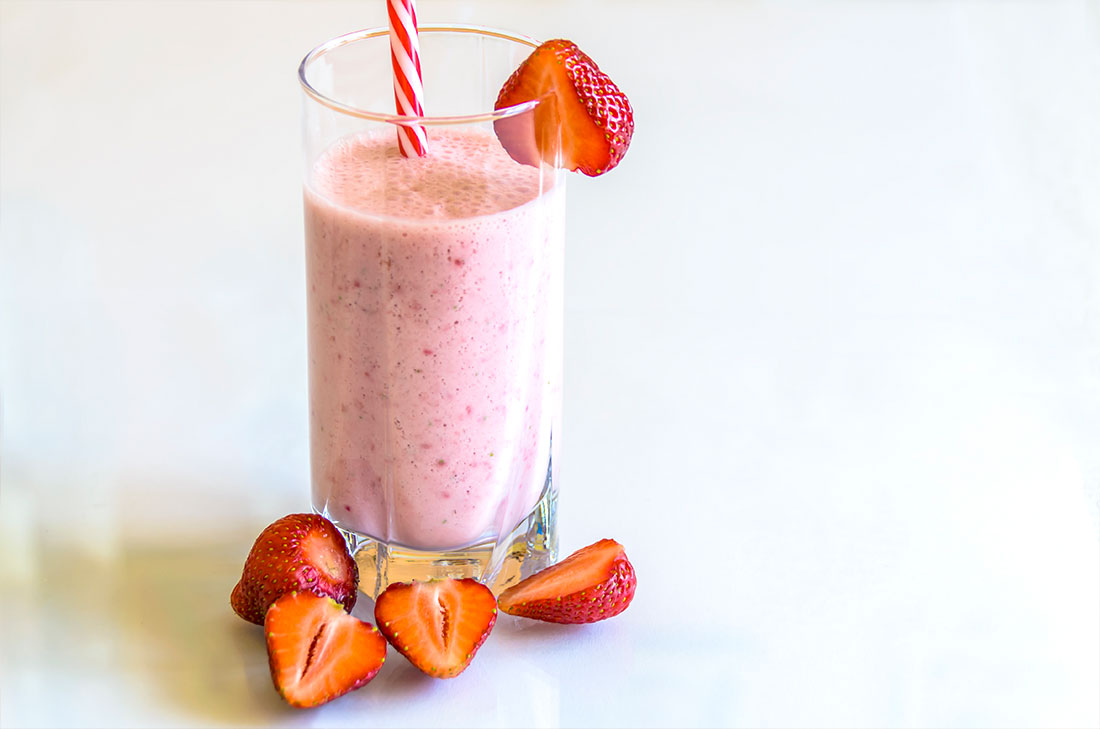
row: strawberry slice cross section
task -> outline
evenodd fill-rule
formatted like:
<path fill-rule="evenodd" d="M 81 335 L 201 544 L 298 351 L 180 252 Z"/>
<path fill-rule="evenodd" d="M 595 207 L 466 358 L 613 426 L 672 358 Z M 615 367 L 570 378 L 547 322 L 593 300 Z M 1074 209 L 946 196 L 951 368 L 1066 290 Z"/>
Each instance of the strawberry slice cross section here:
<path fill-rule="evenodd" d="M 497 617 L 496 602 L 490 590 L 475 580 L 467 578 L 391 584 L 375 601 L 375 618 L 379 628 L 388 641 L 422 672 L 437 678 L 452 678 L 463 672 L 491 631 Z"/>

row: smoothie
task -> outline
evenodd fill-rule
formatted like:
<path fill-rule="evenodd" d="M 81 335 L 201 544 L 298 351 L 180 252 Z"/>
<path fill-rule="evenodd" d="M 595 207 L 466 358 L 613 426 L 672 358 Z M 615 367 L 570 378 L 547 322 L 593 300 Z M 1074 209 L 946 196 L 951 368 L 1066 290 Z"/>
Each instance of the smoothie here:
<path fill-rule="evenodd" d="M 552 438 L 559 441 L 561 381 L 561 275 L 564 198 L 550 175 L 512 161 L 489 130 L 430 129 L 429 156 L 403 159 L 391 134 L 342 138 L 320 155 L 308 177 L 305 192 L 308 303 L 311 465 L 314 502 L 341 528 L 381 541 L 421 550 L 455 549 L 493 540 L 511 531 L 534 508 L 547 482 Z"/>

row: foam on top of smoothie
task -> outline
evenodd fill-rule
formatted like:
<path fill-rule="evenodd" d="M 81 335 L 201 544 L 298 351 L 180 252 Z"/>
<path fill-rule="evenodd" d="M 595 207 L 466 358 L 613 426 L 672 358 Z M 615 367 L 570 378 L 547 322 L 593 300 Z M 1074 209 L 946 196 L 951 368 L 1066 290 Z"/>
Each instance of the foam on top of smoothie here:
<path fill-rule="evenodd" d="M 421 158 L 403 158 L 398 150 L 395 135 L 358 135 L 340 140 L 323 153 L 315 164 L 311 180 L 313 190 L 338 205 L 367 213 L 395 217 L 431 220 L 458 219 L 492 214 L 515 208 L 536 198 L 539 193 L 539 170 L 517 163 L 510 158 L 491 131 L 469 129 L 461 130 L 429 128 L 428 155 Z"/>

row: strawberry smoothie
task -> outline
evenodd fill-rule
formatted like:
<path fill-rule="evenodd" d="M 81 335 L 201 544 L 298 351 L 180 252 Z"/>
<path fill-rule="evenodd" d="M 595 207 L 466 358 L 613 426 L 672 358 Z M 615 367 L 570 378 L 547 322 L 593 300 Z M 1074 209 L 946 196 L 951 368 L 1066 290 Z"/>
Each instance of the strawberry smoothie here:
<path fill-rule="evenodd" d="M 328 148 L 313 165 L 305 190 L 308 304 L 312 502 L 342 528 L 376 540 L 420 550 L 455 549 L 489 541 L 511 531 L 534 508 L 547 482 L 552 435 L 559 441 L 562 349 L 561 306 L 564 193 L 548 173 L 512 161 L 489 130 L 429 129 L 429 156 L 403 159 L 392 135 L 346 137 Z"/>

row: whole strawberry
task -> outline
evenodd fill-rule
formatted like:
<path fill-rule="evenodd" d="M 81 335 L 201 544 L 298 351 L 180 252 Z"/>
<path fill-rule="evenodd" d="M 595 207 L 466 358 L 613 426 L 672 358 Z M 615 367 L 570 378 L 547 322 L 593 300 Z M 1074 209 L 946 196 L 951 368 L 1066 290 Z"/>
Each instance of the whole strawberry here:
<path fill-rule="evenodd" d="M 499 608 L 508 614 L 556 623 L 591 623 L 615 616 L 627 608 L 634 597 L 637 581 L 634 569 L 620 544 L 610 539 L 603 539 L 576 552 L 566 559 L 531 576 L 501 593 L 498 599 Z"/>
<path fill-rule="evenodd" d="M 231 594 L 231 606 L 240 617 L 255 624 L 263 625 L 268 608 L 284 594 L 294 591 L 306 591 L 335 600 L 350 612 L 357 599 L 358 568 L 348 552 L 344 538 L 331 522 L 317 514 L 293 514 L 282 518 L 265 528 L 258 537 L 246 560 L 241 578 Z"/>

